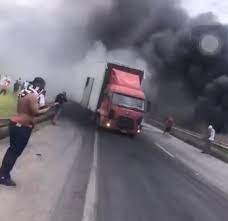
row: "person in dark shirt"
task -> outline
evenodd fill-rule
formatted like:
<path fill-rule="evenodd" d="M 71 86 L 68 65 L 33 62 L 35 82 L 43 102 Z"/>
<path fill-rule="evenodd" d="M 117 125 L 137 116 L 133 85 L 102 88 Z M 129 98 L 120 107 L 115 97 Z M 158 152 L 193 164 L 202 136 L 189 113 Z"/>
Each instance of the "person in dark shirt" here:
<path fill-rule="evenodd" d="M 55 113 L 53 118 L 52 121 L 53 125 L 56 125 L 56 123 L 63 109 L 64 103 L 65 103 L 69 100 L 67 100 L 66 92 L 62 92 L 64 93 L 61 93 L 56 96 L 55 103 L 57 104 L 55 109 Z"/>
<path fill-rule="evenodd" d="M 20 85 L 18 80 L 16 80 L 16 83 L 15 81 L 13 91 L 15 95 L 17 94 L 20 88 Z"/>
<path fill-rule="evenodd" d="M 169 117 L 165 120 L 165 125 L 164 134 L 168 133 L 169 135 L 171 131 L 174 124 L 174 121 L 172 117 L 171 116 Z"/>

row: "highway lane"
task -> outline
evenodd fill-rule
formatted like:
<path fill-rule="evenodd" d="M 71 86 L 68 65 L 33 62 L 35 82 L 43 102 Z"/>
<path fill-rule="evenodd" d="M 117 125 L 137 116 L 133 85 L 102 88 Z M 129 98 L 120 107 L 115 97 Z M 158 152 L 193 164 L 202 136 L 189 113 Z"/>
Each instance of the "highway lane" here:
<path fill-rule="evenodd" d="M 69 118 L 76 122 L 75 125 L 82 135 L 82 144 L 66 180 L 64 187 L 53 212 L 51 220 L 60 221 L 135 221 L 149 221 L 153 220 L 166 221 L 227 221 L 228 213 L 228 198 L 220 190 L 205 182 L 182 162 L 180 162 L 173 151 L 169 152 L 168 139 L 162 140 L 161 132 L 154 130 L 147 130 L 137 138 L 133 139 L 127 136 L 102 130 L 96 132 L 94 127 L 88 119 L 86 114 L 81 115 L 79 112 L 69 109 L 70 113 L 75 113 Z M 91 176 L 91 171 L 93 171 L 93 158 L 95 145 L 97 150 L 98 166 L 96 170 L 97 175 L 96 179 L 98 187 L 95 195 L 87 195 L 89 186 Z M 90 208 L 93 203 L 97 214 L 91 219 L 83 219 L 83 214 L 87 217 L 91 211 L 86 211 L 85 208 Z M 95 132 L 98 136 L 97 144 L 95 141 Z M 157 143 L 161 144 L 160 148 Z"/>
<path fill-rule="evenodd" d="M 145 133 L 134 139 L 121 135 L 103 131 L 99 131 L 98 154 L 98 208 L 96 220 L 99 221 L 143 221 L 149 221 L 153 220 L 166 221 L 223 221 L 227 220 L 228 214 L 228 199 L 219 190 L 203 182 L 189 169 L 177 160 L 155 146 L 151 138 L 152 134 Z"/>

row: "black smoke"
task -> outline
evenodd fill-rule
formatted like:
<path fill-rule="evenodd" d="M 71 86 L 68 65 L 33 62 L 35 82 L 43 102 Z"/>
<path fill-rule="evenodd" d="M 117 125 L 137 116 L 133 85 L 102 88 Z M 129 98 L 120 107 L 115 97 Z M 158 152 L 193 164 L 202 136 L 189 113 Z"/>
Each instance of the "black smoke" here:
<path fill-rule="evenodd" d="M 208 124 L 212 122 L 219 131 L 227 130 L 228 124 L 228 117 L 225 116 L 228 109 L 228 53 L 227 48 L 228 31 L 227 27 L 219 22 L 216 16 L 209 12 L 201 15 L 195 18 L 190 18 L 183 9 L 180 8 L 177 1 L 167 0 L 116 0 L 113 8 L 108 12 L 96 14 L 90 27 L 92 31 L 93 38 L 102 41 L 108 49 L 125 48 L 132 47 L 140 53 L 147 62 L 152 71 L 156 72 L 150 84 L 158 88 L 157 98 L 153 101 L 154 107 L 153 114 L 164 116 L 168 114 L 174 115 L 180 122 L 195 125 L 202 123 Z M 200 41 L 205 34 L 213 34 L 218 38 L 221 48 L 214 54 L 205 54 L 200 48 Z"/>
<path fill-rule="evenodd" d="M 211 13 L 206 13 L 191 19 L 181 7 L 178 0 L 102 0 L 96 1 L 74 0 L 60 0 L 47 2 L 41 7 L 26 7 L 0 3 L 0 33 L 1 37 L 0 56 L 1 71 L 30 80 L 36 75 L 43 76 L 49 83 L 49 89 L 55 93 L 64 88 L 70 91 L 78 91 L 80 79 L 76 76 L 83 75 L 85 71 L 84 66 L 79 63 L 84 59 L 92 47 L 92 52 L 89 57 L 100 57 L 96 51 L 97 47 L 93 46 L 96 41 L 102 42 L 105 46 L 100 52 L 106 56 L 107 52 L 119 51 L 113 54 L 120 60 L 132 53 L 137 60 L 137 55 L 145 60 L 152 75 L 152 79 L 148 79 L 146 83 L 147 92 L 153 103 L 152 115 L 164 116 L 172 114 L 181 123 L 188 125 L 192 122 L 197 122 L 213 123 L 219 130 L 226 130 L 226 114 L 228 97 L 227 92 L 227 41 L 226 26 L 219 23 L 218 19 Z M 216 55 L 210 56 L 200 53 L 199 48 L 200 34 L 209 32 L 217 33 L 221 41 L 221 50 Z M 47 4 L 53 4 L 59 2 L 53 9 L 46 9 Z M 120 55 L 127 48 L 128 54 Z M 91 64 L 92 73 L 96 67 Z M 75 70 L 75 64 L 79 66 Z M 69 84 L 67 89 L 65 84 Z"/>

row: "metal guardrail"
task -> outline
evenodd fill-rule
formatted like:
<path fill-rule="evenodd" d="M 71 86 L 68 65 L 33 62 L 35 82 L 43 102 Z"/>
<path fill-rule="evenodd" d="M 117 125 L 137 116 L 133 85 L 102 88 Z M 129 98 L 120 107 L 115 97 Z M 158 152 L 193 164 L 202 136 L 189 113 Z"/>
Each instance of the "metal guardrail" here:
<path fill-rule="evenodd" d="M 5 119 L 0 119 L 0 128 L 2 128 L 8 126 L 9 122 L 9 119 L 7 118 Z"/>
<path fill-rule="evenodd" d="M 8 131 L 9 119 L 0 119 L 0 139 L 6 138 L 8 135 Z M 35 124 L 41 123 L 50 119 L 54 114 L 54 113 L 55 112 L 51 111 L 46 114 L 40 116 L 36 118 L 35 119 Z"/>
<path fill-rule="evenodd" d="M 173 133 L 172 134 L 180 139 L 181 139 L 189 143 L 194 145 L 194 142 L 190 142 L 193 140 L 195 140 L 196 147 L 197 146 L 202 148 L 202 143 L 204 143 L 204 139 L 203 135 L 198 133 L 189 131 L 178 127 L 174 127 L 173 129 Z M 213 144 L 213 149 L 217 152 L 216 155 L 221 155 L 217 157 L 224 159 L 222 160 L 228 161 L 228 145 L 219 143 L 220 142 L 215 141 Z M 152 119 L 148 119 L 148 123 L 150 123 L 155 126 L 160 127 L 158 128 L 162 129 L 164 128 L 164 124 L 161 122 L 157 120 Z M 224 152 L 226 156 L 224 158 Z M 222 153 L 217 153 L 220 152 Z"/>

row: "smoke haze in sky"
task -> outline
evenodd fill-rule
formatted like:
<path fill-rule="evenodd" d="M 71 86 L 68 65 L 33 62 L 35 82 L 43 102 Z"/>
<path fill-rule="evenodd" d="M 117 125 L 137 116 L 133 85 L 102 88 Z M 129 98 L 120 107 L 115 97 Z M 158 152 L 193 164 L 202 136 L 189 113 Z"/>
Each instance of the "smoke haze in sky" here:
<path fill-rule="evenodd" d="M 43 76 L 47 81 L 50 94 L 54 94 L 62 90 L 67 90 L 77 102 L 82 89 L 80 79 L 92 71 L 99 74 L 98 65 L 107 61 L 114 61 L 136 67 L 145 69 L 149 76 L 144 84 L 150 98 L 161 114 L 173 113 L 183 119 L 190 118 L 197 107 L 197 103 L 206 102 L 213 113 L 225 113 L 224 102 L 226 95 L 225 88 L 222 93 L 217 85 L 221 83 L 220 77 L 226 77 L 224 72 L 226 65 L 223 59 L 216 58 L 212 63 L 203 61 L 203 65 L 198 62 L 201 57 L 191 52 L 191 43 L 188 38 L 191 29 L 199 25 L 220 24 L 217 17 L 211 13 L 205 13 L 194 18 L 190 18 L 186 11 L 181 8 L 181 2 L 176 0 L 93 0 L 89 1 L 79 0 L 2 0 L 0 4 L 0 34 L 1 38 L 0 51 L 0 59 L 1 73 L 6 73 L 12 75 L 16 78 L 20 76 L 29 80 L 35 76 Z M 215 94 L 220 94 L 219 102 L 211 102 Z M 207 121 L 213 119 L 208 117 Z M 217 118 L 212 120 L 218 122 Z"/>

